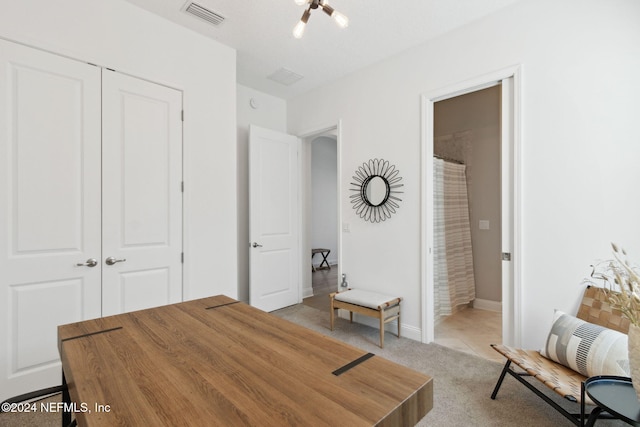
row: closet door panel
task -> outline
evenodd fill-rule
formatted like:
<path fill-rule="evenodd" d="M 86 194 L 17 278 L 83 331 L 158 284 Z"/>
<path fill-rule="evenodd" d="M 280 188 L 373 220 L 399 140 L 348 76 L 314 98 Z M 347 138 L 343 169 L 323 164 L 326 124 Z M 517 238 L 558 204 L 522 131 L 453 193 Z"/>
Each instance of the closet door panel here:
<path fill-rule="evenodd" d="M 35 389 L 60 383 L 60 367 L 57 346 L 57 325 L 101 316 L 101 267 L 84 265 L 88 259 L 101 257 L 100 142 L 100 70 L 96 67 L 12 43 L 0 39 L 0 314 L 0 399 Z"/>
<path fill-rule="evenodd" d="M 179 91 L 114 72 L 103 71 L 103 306 L 103 316 L 182 301 L 182 194 L 181 190 L 182 174 L 182 95 Z M 111 265 L 105 260 L 112 256 L 116 262 Z"/>

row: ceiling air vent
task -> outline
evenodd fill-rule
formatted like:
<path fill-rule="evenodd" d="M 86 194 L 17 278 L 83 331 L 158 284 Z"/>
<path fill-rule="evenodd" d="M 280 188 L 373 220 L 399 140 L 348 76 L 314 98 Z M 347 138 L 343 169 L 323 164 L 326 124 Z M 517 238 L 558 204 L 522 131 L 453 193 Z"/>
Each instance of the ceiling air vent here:
<path fill-rule="evenodd" d="M 280 68 L 273 73 L 266 78 L 268 78 L 278 83 L 288 86 L 292 85 L 298 81 L 303 78 L 303 76 L 288 69 L 284 68 Z"/>
<path fill-rule="evenodd" d="M 210 23 L 216 26 L 218 26 L 224 22 L 225 18 L 221 15 L 206 8 L 196 3 L 192 2 L 188 2 L 184 9 L 185 12 L 197 17 Z"/>

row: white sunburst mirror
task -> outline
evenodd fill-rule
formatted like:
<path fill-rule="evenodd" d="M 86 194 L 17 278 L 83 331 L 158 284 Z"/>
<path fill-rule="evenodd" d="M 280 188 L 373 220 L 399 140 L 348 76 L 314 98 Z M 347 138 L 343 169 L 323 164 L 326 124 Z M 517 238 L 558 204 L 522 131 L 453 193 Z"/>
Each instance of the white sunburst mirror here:
<path fill-rule="evenodd" d="M 384 221 L 392 216 L 399 207 L 398 203 L 402 201 L 397 195 L 403 193 L 397 189 L 404 185 L 399 182 L 403 179 L 399 176 L 399 172 L 394 165 L 383 159 L 372 159 L 357 168 L 353 177 L 354 181 L 350 190 L 354 192 L 350 197 L 352 205 L 358 215 L 366 221 L 377 223 Z"/>

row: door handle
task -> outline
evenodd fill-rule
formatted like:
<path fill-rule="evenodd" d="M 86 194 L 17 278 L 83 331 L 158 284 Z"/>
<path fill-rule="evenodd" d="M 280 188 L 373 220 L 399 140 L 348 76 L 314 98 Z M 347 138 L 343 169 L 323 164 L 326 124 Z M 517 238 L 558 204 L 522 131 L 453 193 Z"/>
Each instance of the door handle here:
<path fill-rule="evenodd" d="M 119 262 L 124 262 L 127 260 L 125 259 L 116 259 L 116 258 L 111 256 L 111 257 L 106 258 L 105 262 L 106 262 L 107 265 L 113 265 Z"/>
<path fill-rule="evenodd" d="M 255 242 L 252 243 L 254 244 L 250 245 L 254 248 L 262 247 L 262 245 Z"/>
<path fill-rule="evenodd" d="M 86 261 L 87 262 L 81 263 L 77 263 L 76 266 L 82 266 L 95 267 L 98 263 L 96 259 L 95 258 L 91 258 Z"/>

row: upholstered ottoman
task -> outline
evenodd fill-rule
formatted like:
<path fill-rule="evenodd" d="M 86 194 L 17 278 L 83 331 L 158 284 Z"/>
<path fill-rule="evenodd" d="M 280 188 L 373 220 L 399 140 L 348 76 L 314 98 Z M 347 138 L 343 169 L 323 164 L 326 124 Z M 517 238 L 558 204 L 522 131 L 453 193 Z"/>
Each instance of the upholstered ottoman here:
<path fill-rule="evenodd" d="M 396 336 L 400 337 L 400 307 L 401 297 L 395 297 L 374 292 L 355 289 L 350 289 L 340 292 L 334 292 L 329 295 L 330 301 L 330 327 L 332 331 L 334 327 L 334 310 L 341 308 L 350 311 L 350 322 L 353 322 L 353 312 L 372 317 L 378 318 L 380 323 L 380 347 L 384 348 L 384 325 L 396 319 L 398 327 Z"/>

